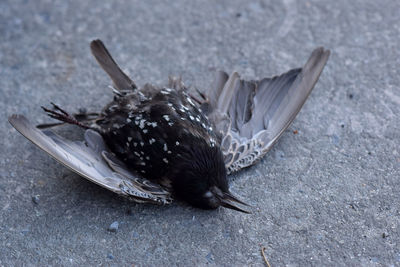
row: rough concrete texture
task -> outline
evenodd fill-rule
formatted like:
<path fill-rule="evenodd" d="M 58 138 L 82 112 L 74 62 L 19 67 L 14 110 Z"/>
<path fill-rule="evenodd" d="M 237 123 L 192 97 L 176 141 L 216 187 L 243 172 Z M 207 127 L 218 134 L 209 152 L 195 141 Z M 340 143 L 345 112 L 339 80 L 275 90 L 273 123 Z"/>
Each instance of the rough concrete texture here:
<path fill-rule="evenodd" d="M 0 123 L 0 265 L 169 265 L 220 265 L 225 266 L 264 265 L 260 247 L 266 247 L 266 255 L 272 266 L 400 266 L 400 86 L 400 2 L 395 0 L 379 1 L 293 1 L 172 1 L 168 3 L 156 1 L 48 1 L 2 0 L 0 4 L 0 90 L 1 96 Z M 254 206 L 254 214 L 248 215 L 229 210 L 203 211 L 178 203 L 163 207 L 131 203 L 87 181 L 63 167 L 16 132 L 6 120 L 13 113 L 22 113 L 35 123 L 49 121 L 39 107 L 53 101 L 72 111 L 82 107 L 97 111 L 113 96 L 108 87 L 110 81 L 89 53 L 89 42 L 94 38 L 102 38 L 119 63 L 141 85 L 149 81 L 158 84 L 165 83 L 169 74 L 181 75 L 188 85 L 204 88 L 208 85 L 215 69 L 234 70 L 251 79 L 274 75 L 302 65 L 316 46 L 324 46 L 332 50 L 332 55 L 319 81 L 299 115 L 272 150 L 259 164 L 232 177 L 230 190 Z M 64 127 L 56 130 L 62 134 L 79 140 L 83 131 L 73 127 Z M 113 222 L 117 229 L 110 231 Z"/>

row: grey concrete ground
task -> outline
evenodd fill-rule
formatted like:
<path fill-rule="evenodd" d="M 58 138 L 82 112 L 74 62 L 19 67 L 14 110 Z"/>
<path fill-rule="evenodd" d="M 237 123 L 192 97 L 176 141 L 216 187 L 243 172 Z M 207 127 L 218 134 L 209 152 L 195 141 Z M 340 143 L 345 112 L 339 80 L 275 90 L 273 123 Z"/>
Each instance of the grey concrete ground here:
<path fill-rule="evenodd" d="M 225 266 L 264 265 L 259 249 L 266 246 L 266 254 L 272 266 L 400 266 L 400 89 L 400 2 L 396 0 L 378 1 L 233 1 L 173 1 L 169 3 L 154 1 L 57 1 L 2 0 L 0 4 L 0 135 L 0 265 L 161 265 L 221 265 Z M 94 37 L 103 39 L 119 62 L 141 85 L 149 81 L 162 85 L 170 74 L 182 75 L 187 84 L 205 88 L 209 83 L 215 69 L 236 70 L 247 78 L 259 78 L 280 73 L 303 64 L 314 47 L 322 45 L 332 50 L 331 58 L 318 83 L 299 115 L 274 148 L 259 164 L 232 177 L 231 190 L 255 207 L 253 215 L 245 215 L 229 210 L 201 211 L 179 202 L 167 207 L 160 207 L 131 203 L 81 178 L 56 162 L 12 129 L 6 120 L 11 113 L 22 113 L 36 123 L 48 121 L 39 107 L 53 101 L 72 111 L 80 107 L 98 111 L 113 95 L 107 87 L 111 83 L 90 54 L 88 44 Z M 65 127 L 56 131 L 80 139 L 82 132 L 74 127 Z M 114 233 L 106 229 L 114 222 L 118 222 L 118 228 Z"/>

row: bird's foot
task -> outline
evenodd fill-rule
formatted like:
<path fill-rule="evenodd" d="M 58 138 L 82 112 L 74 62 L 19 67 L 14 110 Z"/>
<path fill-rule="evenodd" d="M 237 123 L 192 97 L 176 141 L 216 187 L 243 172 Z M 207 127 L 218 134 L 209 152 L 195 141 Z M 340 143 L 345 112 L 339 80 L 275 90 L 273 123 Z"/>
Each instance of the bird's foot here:
<path fill-rule="evenodd" d="M 47 114 L 50 117 L 63 122 L 76 125 L 86 129 L 91 128 L 86 125 L 80 122 L 72 115 L 71 115 L 65 111 L 55 104 L 53 103 L 51 103 L 53 107 L 53 110 L 47 108 L 42 106 L 42 108 Z"/>

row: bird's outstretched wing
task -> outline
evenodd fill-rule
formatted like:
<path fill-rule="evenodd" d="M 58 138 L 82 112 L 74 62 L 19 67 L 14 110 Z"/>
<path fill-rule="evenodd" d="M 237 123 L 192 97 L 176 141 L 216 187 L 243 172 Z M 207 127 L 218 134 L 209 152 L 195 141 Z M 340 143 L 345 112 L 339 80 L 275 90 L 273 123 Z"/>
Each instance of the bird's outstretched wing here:
<path fill-rule="evenodd" d="M 33 126 L 23 115 L 13 115 L 9 117 L 9 121 L 20 133 L 54 158 L 73 171 L 91 181 L 107 189 L 140 203 L 169 204 L 172 200 L 170 192 L 159 185 L 141 177 L 126 168 L 123 163 L 116 159 L 107 149 L 101 136 L 96 132 L 92 130 L 86 130 L 85 135 L 85 141 L 80 141 L 76 142 L 67 140 L 49 130 L 42 131 Z"/>
<path fill-rule="evenodd" d="M 221 146 L 225 159 L 227 170 L 231 173 L 253 164 L 267 153 L 291 123 L 300 110 L 317 81 L 330 55 L 330 51 L 322 48 L 317 48 L 312 53 L 304 67 L 291 70 L 279 76 L 255 81 L 249 81 L 241 80 L 239 75 L 235 72 L 229 76 L 224 72 L 218 72 L 206 95 L 206 101 L 201 108 L 207 113 L 221 135 Z"/>

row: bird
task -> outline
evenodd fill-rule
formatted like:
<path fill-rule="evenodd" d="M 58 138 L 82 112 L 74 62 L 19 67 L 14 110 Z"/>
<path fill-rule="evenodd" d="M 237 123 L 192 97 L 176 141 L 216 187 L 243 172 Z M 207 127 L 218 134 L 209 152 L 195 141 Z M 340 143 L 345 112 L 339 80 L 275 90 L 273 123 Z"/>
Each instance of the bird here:
<path fill-rule="evenodd" d="M 203 209 L 215 209 L 223 207 L 250 214 L 248 205 L 230 192 L 227 176 L 256 163 L 268 152 L 295 118 L 317 81 L 330 55 L 330 51 L 320 47 L 315 49 L 304 66 L 274 77 L 249 81 L 241 79 L 238 73 L 234 71 L 231 75 L 218 70 L 208 90 L 202 91 L 196 89 L 194 94 L 184 83 L 181 78 L 170 77 L 167 86 L 156 86 L 148 83 L 141 88 L 137 87 L 134 81 L 122 71 L 102 41 L 98 39 L 90 43 L 91 52 L 99 64 L 112 80 L 113 100 L 97 113 L 79 112 L 72 115 L 52 102 L 52 109 L 42 107 L 47 114 L 59 122 L 33 126 L 25 116 L 16 113 L 9 117 L 9 122 L 24 136 L 60 162 L 78 174 L 103 187 L 139 203 L 169 204 L 175 199 L 180 199 L 195 207 Z M 85 129 L 84 140 L 79 142 L 71 141 L 56 134 L 48 128 L 66 123 L 76 125 Z"/>

